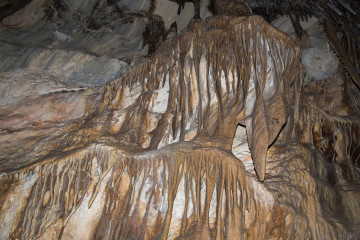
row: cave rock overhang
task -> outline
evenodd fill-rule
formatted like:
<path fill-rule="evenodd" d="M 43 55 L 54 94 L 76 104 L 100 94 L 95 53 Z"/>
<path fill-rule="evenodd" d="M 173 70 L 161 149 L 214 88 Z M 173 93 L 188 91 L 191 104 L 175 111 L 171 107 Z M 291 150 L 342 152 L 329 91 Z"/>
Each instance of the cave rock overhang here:
<path fill-rule="evenodd" d="M 287 119 L 291 102 L 290 86 L 293 81 L 301 81 L 300 50 L 289 36 L 271 26 L 262 18 L 258 16 L 236 17 L 221 16 L 209 18 L 203 22 L 195 20 L 190 23 L 188 31 L 165 41 L 148 61 L 137 66 L 120 79 L 114 86 L 118 92 L 115 103 L 109 105 L 114 112 L 113 116 L 120 115 L 124 121 L 112 121 L 118 123 L 110 126 L 112 134 L 123 133 L 130 133 L 130 127 L 139 129 L 140 134 L 134 141 L 145 149 L 157 149 L 173 142 L 193 140 L 198 143 L 215 145 L 230 151 L 237 124 L 241 122 L 246 125 L 249 145 L 257 174 L 260 180 L 264 180 L 267 148 L 276 138 Z M 153 114 L 157 115 L 155 124 L 143 124 Z M 128 117 L 146 109 L 142 119 Z M 131 104 L 128 99 L 139 93 Z M 126 107 L 129 111 L 125 111 L 122 102 L 128 102 Z"/>

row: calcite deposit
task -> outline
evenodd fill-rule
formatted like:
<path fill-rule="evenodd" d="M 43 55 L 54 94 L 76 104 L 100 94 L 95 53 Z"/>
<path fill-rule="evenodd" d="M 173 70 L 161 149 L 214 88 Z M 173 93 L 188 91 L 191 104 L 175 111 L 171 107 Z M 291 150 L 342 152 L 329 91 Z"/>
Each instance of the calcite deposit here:
<path fill-rule="evenodd" d="M 43 57 L 45 64 L 37 60 L 32 63 L 40 68 L 13 69 L 8 65 L 0 76 L 0 239 L 289 239 L 358 239 L 360 235 L 360 136 L 359 127 L 360 91 L 342 68 L 338 68 L 335 75 L 318 81 L 304 81 L 306 70 L 301 63 L 301 50 L 291 37 L 272 26 L 259 16 L 228 16 L 212 16 L 205 21 L 195 18 L 191 20 L 186 30 L 163 41 L 148 59 L 132 67 L 111 57 L 103 58 L 102 62 L 110 72 L 106 79 L 90 80 L 96 84 L 77 84 L 73 76 L 80 76 L 85 83 L 87 74 L 99 57 L 82 55 L 83 62 L 74 61 L 80 54 L 55 50 L 60 56 L 68 56 L 78 68 L 70 73 L 65 62 L 62 68 L 48 60 L 54 50 L 27 52 L 17 50 L 20 58 Z M 99 89 L 98 82 L 106 84 Z M 121 78 L 111 81 L 116 75 Z M 4 60 L 17 58 L 9 56 Z"/>

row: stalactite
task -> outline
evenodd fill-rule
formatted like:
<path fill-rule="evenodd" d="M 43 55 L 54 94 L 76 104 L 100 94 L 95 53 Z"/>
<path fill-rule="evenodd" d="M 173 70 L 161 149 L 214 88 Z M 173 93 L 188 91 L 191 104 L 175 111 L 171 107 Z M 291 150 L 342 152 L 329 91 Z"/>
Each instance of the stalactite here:
<path fill-rule="evenodd" d="M 334 184 L 341 182 L 345 179 L 356 182 L 359 180 L 354 168 L 359 166 L 358 159 L 359 153 L 357 149 L 360 143 L 359 128 L 359 124 L 357 113 L 352 111 L 348 108 L 346 103 L 348 98 L 353 99 L 350 94 L 349 98 L 344 92 L 345 90 L 344 84 L 345 76 L 339 75 L 323 81 L 319 83 L 313 83 L 306 88 L 300 102 L 298 120 L 296 124 L 296 136 L 302 142 L 312 144 L 323 153 L 331 166 L 341 166 L 343 173 L 337 176 L 344 175 L 338 179 L 333 179 L 329 176 L 329 181 Z M 314 103 L 314 99 L 319 97 L 308 92 L 315 89 L 319 93 L 324 93 L 327 91 L 332 91 L 332 97 L 328 97 L 328 102 L 326 104 L 322 101 Z M 331 80 L 337 87 L 337 91 L 332 90 L 328 84 Z M 329 175 L 335 176 L 334 169 L 329 169 Z M 336 98 L 336 101 L 329 101 Z"/>
<path fill-rule="evenodd" d="M 292 221 L 303 224 L 302 236 L 309 237 L 306 233 L 317 234 L 318 230 L 306 225 L 302 213 L 310 214 L 313 209 L 301 208 L 297 201 L 291 202 L 301 213 L 294 213 L 284 200 L 279 207 L 271 194 L 262 197 L 258 194 L 272 188 L 271 179 L 268 183 L 265 176 L 268 145 L 273 143 L 284 124 L 289 112 L 290 104 L 298 104 L 298 96 L 291 96 L 290 85 L 295 80 L 301 82 L 302 74 L 299 49 L 289 37 L 267 24 L 261 17 L 214 17 L 202 23 L 196 20 L 191 23 L 189 31 L 166 41 L 149 60 L 135 67 L 117 81 L 108 84 L 99 92 L 82 92 L 79 98 L 92 100 L 81 105 L 88 111 L 56 130 L 38 145 L 39 149 L 46 143 L 46 147 L 57 146 L 52 152 L 32 152 L 34 161 L 26 162 L 28 155 L 20 158 L 19 167 L 0 175 L 0 181 L 9 184 L 15 181 L 24 191 L 24 198 L 19 198 L 21 206 L 0 237 L 51 239 L 50 234 L 54 234 L 58 238 L 82 238 L 133 239 L 234 239 L 256 239 L 268 236 L 280 237 L 294 236 L 298 229 L 289 227 L 283 232 L 270 232 L 280 227 L 269 222 L 268 209 L 272 209 L 270 214 L 278 222 L 289 213 Z M 230 153 L 236 128 L 239 123 L 246 125 L 249 145 L 257 175 L 264 185 L 244 170 L 244 165 Z M 4 196 L 0 201 L 6 210 L 11 206 L 11 196 L 17 196 L 12 188 L 0 188 Z M 86 228 L 73 228 L 79 219 L 85 222 Z M 307 201 L 299 195 L 299 201 Z M 312 199 L 312 207 L 318 200 Z M 0 213 L 1 220 L 6 217 Z M 88 216 L 82 219 L 82 213 Z"/>
<path fill-rule="evenodd" d="M 288 113 L 289 87 L 298 74 L 298 64 L 300 56 L 298 48 L 280 32 L 269 27 L 260 17 L 244 17 L 237 20 L 222 17 L 209 19 L 204 26 L 195 21 L 193 25 L 193 31 L 198 31 L 198 36 L 191 32 L 165 42 L 151 61 L 151 71 L 148 62 L 136 67 L 120 81 L 126 84 L 147 79 L 146 85 L 149 93 L 154 100 L 154 90 L 162 89 L 158 83 L 162 80 L 162 76 L 169 75 L 168 81 L 169 91 L 167 107 L 162 114 L 155 130 L 151 132 L 151 139 L 150 148 L 155 149 L 169 143 L 167 139 L 176 139 L 179 130 L 179 140 L 189 139 L 186 135 L 190 130 L 185 127 L 189 125 L 196 125 L 198 137 L 201 132 L 210 137 L 222 137 L 229 140 L 223 147 L 229 149 L 235 130 L 236 123 L 248 118 L 251 113 L 253 118 L 247 124 L 249 140 L 259 177 L 263 181 L 265 174 L 265 168 L 266 148 L 272 143 L 285 122 Z M 255 98 L 254 113 L 250 110 L 253 106 L 247 106 L 248 93 L 251 89 L 251 82 L 256 93 Z M 147 108 L 139 102 L 133 110 Z M 195 69 L 196 81 L 192 81 L 192 69 Z M 198 112 L 197 122 L 192 123 L 188 121 L 196 121 L 192 117 Z M 266 84 L 270 84 L 271 88 L 264 88 Z M 172 72 L 178 73 L 176 78 Z M 198 88 L 198 92 L 190 90 Z M 127 132 L 124 128 L 119 132 Z M 192 138 L 197 138 L 195 133 Z M 259 23 L 257 27 L 254 22 Z M 130 110 L 127 114 L 132 114 Z M 268 137 L 263 137 L 269 133 Z M 247 31 L 251 28 L 252 32 Z"/>
<path fill-rule="evenodd" d="M 67 235 L 66 224 L 80 206 L 84 204 L 89 209 L 96 205 L 102 209 L 97 223 L 91 226 L 95 232 L 100 231 L 107 225 L 109 239 L 129 238 L 138 238 L 143 234 L 152 238 L 158 236 L 166 239 L 169 235 L 182 237 L 179 231 L 169 233 L 171 227 L 174 223 L 179 224 L 184 228 L 181 232 L 185 233 L 195 224 L 198 229 L 209 229 L 197 234 L 210 236 L 212 231 L 219 231 L 220 236 L 231 238 L 238 234 L 243 234 L 244 210 L 248 208 L 251 194 L 248 183 L 247 176 L 241 163 L 235 157 L 224 151 L 214 148 L 209 148 L 204 152 L 202 147 L 189 143 L 182 143 L 164 149 L 142 154 L 132 154 L 120 149 L 99 144 L 95 144 L 78 152 L 65 156 L 59 159 L 50 159 L 36 166 L 27 168 L 23 174 L 14 173 L 9 177 L 14 181 L 30 185 L 25 192 L 28 196 L 17 225 L 11 231 L 21 233 L 17 237 L 26 239 L 41 236 L 47 228 L 61 218 Z M 182 209 L 174 208 L 180 196 L 185 198 L 186 207 Z M 226 224 L 226 230 L 219 228 L 215 229 L 214 223 L 221 224 Z M 224 195 L 225 199 L 223 207 L 223 201 L 217 202 L 217 197 Z M 209 210 L 216 206 L 220 210 L 216 213 Z M 153 225 L 161 223 L 161 232 Z M 96 175 L 96 179 L 89 177 Z M 187 222 L 185 226 L 180 223 Z M 158 214 L 159 218 L 153 219 Z"/>

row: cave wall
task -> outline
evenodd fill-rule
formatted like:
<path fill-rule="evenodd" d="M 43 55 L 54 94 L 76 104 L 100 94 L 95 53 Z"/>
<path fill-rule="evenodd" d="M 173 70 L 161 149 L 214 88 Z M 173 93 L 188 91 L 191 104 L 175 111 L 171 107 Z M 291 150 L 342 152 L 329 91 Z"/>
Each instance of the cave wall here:
<path fill-rule="evenodd" d="M 194 4 L 169 2 L 164 5 L 151 5 L 149 1 L 131 1 L 114 4 L 95 3 L 78 6 L 80 13 L 86 6 L 90 18 L 106 10 L 123 17 L 122 21 L 134 20 L 115 27 L 114 31 L 101 32 L 110 20 L 98 18 L 99 27 L 80 31 L 71 20 L 73 5 L 58 7 L 46 18 L 35 18 L 26 28 L 21 14 L 30 15 L 40 8 L 45 15 L 48 6 L 34 0 L 22 10 L 2 20 L 1 36 L 11 32 L 12 40 L 1 41 L 0 92 L 0 239 L 356 239 L 360 236 L 359 133 L 359 90 L 329 48 L 324 47 L 324 32 L 315 20 L 302 25 L 309 35 L 309 43 L 297 38 L 289 26 L 289 20 L 280 19 L 272 26 L 259 16 L 215 16 L 204 21 L 192 18 Z M 138 21 L 154 21 L 152 14 L 167 10 L 176 12 L 177 16 L 162 17 L 167 35 L 149 56 L 150 44 L 119 47 L 115 42 L 125 35 L 121 29 L 131 26 L 133 34 L 138 30 Z M 49 26 L 63 38 L 62 43 L 42 45 L 53 41 L 53 36 L 40 34 Z M 203 1 L 200 13 L 202 18 L 209 15 Z M 136 38 L 129 35 L 132 41 L 144 41 L 144 35 L 137 33 Z M 74 35 L 61 35 L 61 27 Z M 170 27 L 173 19 L 177 21 L 177 30 Z M 234 12 L 245 12 L 242 4 Z M 106 49 L 105 41 L 116 50 Z M 232 11 L 227 6 L 217 11 Z M 319 59 L 312 59 L 320 52 Z M 36 35 L 33 28 L 40 29 Z"/>

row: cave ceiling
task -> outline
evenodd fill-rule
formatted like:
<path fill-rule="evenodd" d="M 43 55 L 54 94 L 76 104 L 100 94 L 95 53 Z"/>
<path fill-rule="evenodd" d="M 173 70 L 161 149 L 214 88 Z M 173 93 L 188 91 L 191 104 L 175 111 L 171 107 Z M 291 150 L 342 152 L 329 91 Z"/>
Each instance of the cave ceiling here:
<path fill-rule="evenodd" d="M 242 0 L 44 0 L 0 1 L 0 239 L 360 239 L 360 2 L 356 0 Z"/>

